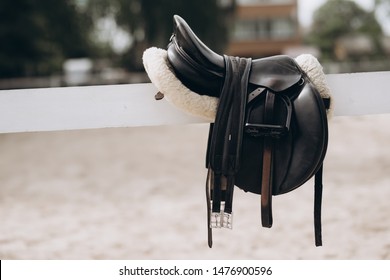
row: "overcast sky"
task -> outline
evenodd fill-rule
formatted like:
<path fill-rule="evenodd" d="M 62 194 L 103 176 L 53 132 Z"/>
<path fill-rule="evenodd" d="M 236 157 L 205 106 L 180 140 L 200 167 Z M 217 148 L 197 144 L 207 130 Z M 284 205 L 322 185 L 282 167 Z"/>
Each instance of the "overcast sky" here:
<path fill-rule="evenodd" d="M 306 27 L 307 26 L 311 23 L 312 16 L 314 11 L 319 7 L 327 1 L 325 0 L 298 0 L 298 12 L 301 24 Z M 357 3 L 364 8 L 369 9 L 373 7 L 374 0 L 356 0 Z"/>

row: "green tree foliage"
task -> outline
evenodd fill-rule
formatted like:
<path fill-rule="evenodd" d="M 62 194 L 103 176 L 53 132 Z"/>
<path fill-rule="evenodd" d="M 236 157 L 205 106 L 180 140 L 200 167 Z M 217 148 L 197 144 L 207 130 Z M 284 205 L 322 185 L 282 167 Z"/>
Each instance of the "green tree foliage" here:
<path fill-rule="evenodd" d="M 44 75 L 61 70 L 63 60 L 68 57 L 81 57 L 89 54 L 89 43 L 86 34 L 88 30 L 88 25 L 85 17 L 78 13 L 72 0 L 0 0 L 0 77 Z"/>
<path fill-rule="evenodd" d="M 372 41 L 376 48 L 375 53 L 377 54 L 381 53 L 380 40 L 383 34 L 382 29 L 375 17 L 374 11 L 367 11 L 360 7 L 356 2 L 347 0 L 329 0 L 314 13 L 311 31 L 307 38 L 308 42 L 319 47 L 325 59 L 335 59 L 335 45 L 338 39 L 348 36 L 362 34 L 368 36 Z"/>

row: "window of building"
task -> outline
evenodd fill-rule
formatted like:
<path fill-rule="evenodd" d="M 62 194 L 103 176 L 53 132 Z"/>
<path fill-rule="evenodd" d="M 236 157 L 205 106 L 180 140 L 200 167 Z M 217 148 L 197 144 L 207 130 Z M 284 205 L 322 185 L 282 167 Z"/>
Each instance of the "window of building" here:
<path fill-rule="evenodd" d="M 294 26 L 295 26 L 291 19 L 287 18 L 276 18 L 271 21 L 270 28 L 270 37 L 276 39 L 284 39 L 293 37 L 295 34 L 295 30 Z"/>
<path fill-rule="evenodd" d="M 240 41 L 250 40 L 269 39 L 287 39 L 295 36 L 296 30 L 295 26 L 295 22 L 290 18 L 258 18 L 256 19 L 238 19 L 235 24 L 235 27 L 233 33 L 233 40 Z"/>
<path fill-rule="evenodd" d="M 237 0 L 238 4 L 243 5 L 250 5 L 267 4 L 290 4 L 295 2 L 297 0 Z"/>
<path fill-rule="evenodd" d="M 257 37 L 257 25 L 256 21 L 250 20 L 237 20 L 235 24 L 234 30 L 233 33 L 233 39 L 239 41 L 252 40 Z"/>

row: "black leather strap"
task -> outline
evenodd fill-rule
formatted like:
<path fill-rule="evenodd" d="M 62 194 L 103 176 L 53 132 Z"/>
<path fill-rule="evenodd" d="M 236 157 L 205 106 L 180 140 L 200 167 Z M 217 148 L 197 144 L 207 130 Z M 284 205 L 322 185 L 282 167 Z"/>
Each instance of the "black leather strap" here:
<path fill-rule="evenodd" d="M 213 180 L 212 171 L 209 167 L 208 170 L 206 181 L 206 191 L 207 219 L 207 224 L 208 240 L 208 244 L 209 248 L 212 248 L 213 242 L 212 237 L 211 218 L 211 183 Z"/>
<path fill-rule="evenodd" d="M 247 89 L 251 63 L 251 59 L 224 56 L 225 60 L 226 68 L 225 80 L 220 97 L 210 143 L 209 159 L 210 165 L 216 177 L 220 174 L 227 178 L 235 174 L 239 168 L 241 148 L 245 118 L 245 108 L 247 100 Z"/>
<path fill-rule="evenodd" d="M 221 173 L 225 175 L 233 174 L 238 171 L 239 167 L 240 156 L 243 133 L 245 114 L 245 109 L 247 97 L 247 90 L 251 61 L 250 59 L 232 57 L 224 56 L 226 67 L 225 81 L 220 96 L 213 130 L 211 138 L 210 157 L 210 164 L 215 173 Z"/>
<path fill-rule="evenodd" d="M 225 56 L 225 81 L 220 96 L 214 124 L 210 126 L 206 165 L 210 168 L 210 171 L 213 176 L 207 183 L 208 207 L 208 228 L 212 227 L 210 215 L 214 215 L 213 219 L 218 218 L 221 211 L 221 220 L 224 219 L 224 212 L 230 217 L 232 210 L 234 183 L 234 177 L 239 169 L 242 139 L 245 122 L 245 108 L 247 101 L 247 90 L 249 77 L 251 66 L 251 59 Z M 208 230 L 209 242 L 210 247 L 212 244 L 211 229 Z M 223 210 L 221 206 L 222 200 L 225 204 Z"/>
<path fill-rule="evenodd" d="M 315 179 L 314 202 L 314 219 L 315 241 L 315 245 L 318 246 L 322 246 L 322 234 L 321 217 L 322 199 L 323 185 L 322 181 L 323 173 L 323 166 L 322 164 L 320 168 L 315 175 Z"/>
<path fill-rule="evenodd" d="M 268 228 L 272 227 L 273 220 L 272 215 L 272 193 L 273 165 L 273 161 L 274 139 L 270 136 L 264 136 L 263 165 L 262 175 L 261 196 L 261 210 L 262 226 Z M 264 122 L 267 124 L 273 124 L 274 114 L 275 94 L 269 91 L 268 91 L 266 95 L 265 103 L 264 118 Z"/>

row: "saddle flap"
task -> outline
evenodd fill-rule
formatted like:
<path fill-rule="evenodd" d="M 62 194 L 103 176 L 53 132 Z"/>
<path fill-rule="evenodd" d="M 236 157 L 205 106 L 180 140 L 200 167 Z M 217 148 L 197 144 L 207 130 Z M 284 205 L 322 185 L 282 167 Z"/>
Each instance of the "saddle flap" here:
<path fill-rule="evenodd" d="M 274 142 L 275 148 L 273 157 L 275 164 L 273 170 L 273 195 L 279 195 L 294 190 L 303 184 L 314 175 L 321 165 L 326 153 L 328 142 L 328 131 L 325 107 L 319 94 L 310 82 L 307 80 L 296 99 L 292 100 L 292 105 L 286 106 L 281 98 L 275 99 L 275 112 L 274 121 L 278 124 L 284 122 L 286 117 L 291 118 L 288 130 L 284 130 L 285 134 L 274 138 Z M 260 194 L 261 177 L 263 162 L 258 159 L 263 157 L 263 143 L 265 138 L 274 136 L 272 133 L 258 136 L 258 131 L 248 130 L 244 138 L 242 148 L 242 158 L 246 158 L 242 162 L 240 170 L 236 176 L 236 185 L 243 190 Z M 264 119 L 265 102 L 264 98 L 259 98 L 249 107 L 247 118 L 247 123 L 262 124 L 266 123 Z M 292 115 L 289 111 L 290 106 L 294 107 Z"/>

